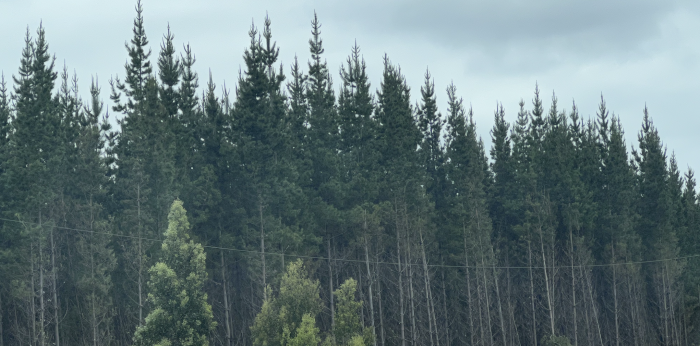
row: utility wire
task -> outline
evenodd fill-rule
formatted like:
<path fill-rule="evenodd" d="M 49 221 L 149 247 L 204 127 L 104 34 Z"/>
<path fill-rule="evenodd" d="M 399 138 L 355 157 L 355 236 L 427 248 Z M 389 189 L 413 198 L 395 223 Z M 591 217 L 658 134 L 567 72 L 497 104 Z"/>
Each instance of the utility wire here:
<path fill-rule="evenodd" d="M 546 267 L 540 266 L 476 266 L 454 265 L 428 264 L 427 266 L 433 268 L 458 268 L 481 269 L 556 269 L 579 268 L 606 267 L 631 265 L 657 263 L 682 260 L 699 257 L 699 254 L 655 260 L 635 261 L 615 263 L 597 264 L 550 266 Z M 62 230 L 105 235 L 133 239 L 138 239 L 155 242 L 162 242 L 162 239 L 149 238 L 123 234 L 81 229 L 59 226 L 52 226 L 57 229 Z M 329 257 L 291 254 L 272 252 L 264 252 L 265 255 L 291 257 L 316 260 L 329 260 Z M 235 252 L 257 254 L 263 254 L 263 252 L 254 250 L 240 249 L 209 245 L 201 245 L 205 248 Z M 330 258 L 330 260 L 336 261 L 365 264 L 365 260 L 342 259 L 338 258 Z M 40 226 L 39 223 L 0 218 L 1 221 L 5 221 Z M 382 261 L 369 261 L 376 265 L 385 265 L 398 266 L 398 262 Z M 405 265 L 421 266 L 423 264 L 401 263 Z"/>

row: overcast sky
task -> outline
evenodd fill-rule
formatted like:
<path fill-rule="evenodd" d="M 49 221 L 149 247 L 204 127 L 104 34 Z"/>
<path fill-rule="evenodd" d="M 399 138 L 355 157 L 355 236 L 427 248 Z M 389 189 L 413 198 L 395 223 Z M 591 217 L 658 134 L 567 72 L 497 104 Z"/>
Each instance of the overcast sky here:
<path fill-rule="evenodd" d="M 700 169 L 700 156 L 697 152 L 700 142 L 700 103 L 695 100 L 700 94 L 700 1 L 601 0 L 575 1 L 548 0 L 524 1 L 519 0 L 479 1 L 474 0 L 432 1 L 357 0 L 351 1 L 288 1 L 143 0 L 145 27 L 151 44 L 153 62 L 169 23 L 177 47 L 189 42 L 197 59 L 196 68 L 200 76 L 200 85 L 206 84 L 210 69 L 216 86 L 234 88 L 244 49 L 250 44 L 247 34 L 251 24 L 262 25 L 266 13 L 271 17 L 273 37 L 280 48 L 280 59 L 287 72 L 296 54 L 303 64 L 309 60 L 310 23 L 315 10 L 321 22 L 325 54 L 337 88 L 339 69 L 356 40 L 366 61 L 373 87 L 379 87 L 384 53 L 400 67 L 412 89 L 412 98 L 418 99 L 426 67 L 434 77 L 441 112 L 446 109 L 446 86 L 453 81 L 460 95 L 474 110 L 479 133 L 488 146 L 494 110 L 498 102 L 503 103 L 509 122 L 515 119 L 520 98 L 530 107 L 535 84 L 539 84 L 547 109 L 554 91 L 561 105 L 569 108 L 574 99 L 583 117 L 594 117 L 602 93 L 609 109 L 621 118 L 629 146 L 636 146 L 645 103 L 669 152 L 675 152 L 681 169 Z M 113 76 L 123 77 L 127 55 L 123 42 L 130 40 L 135 1 L 75 0 L 0 0 L 0 69 L 8 80 L 17 71 L 27 28 L 34 34 L 42 20 L 57 64 L 77 73 L 82 91 L 86 96 L 92 75 L 99 77 L 104 99 L 108 100 L 108 79 Z"/>

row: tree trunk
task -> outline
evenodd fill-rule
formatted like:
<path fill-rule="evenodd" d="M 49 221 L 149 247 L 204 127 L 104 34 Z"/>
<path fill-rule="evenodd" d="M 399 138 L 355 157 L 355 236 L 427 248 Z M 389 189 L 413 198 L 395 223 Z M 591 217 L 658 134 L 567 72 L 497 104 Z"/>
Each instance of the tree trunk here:
<path fill-rule="evenodd" d="M 138 231 L 138 284 L 138 294 L 139 316 L 139 326 L 143 326 L 143 288 L 142 290 L 143 282 L 142 278 L 143 274 L 143 257 L 144 257 L 142 245 L 142 233 L 141 216 L 140 193 L 140 184 L 137 184 L 137 209 Z"/>
<path fill-rule="evenodd" d="M 329 281 L 329 293 L 330 301 L 331 323 L 331 330 L 333 330 L 335 325 L 335 312 L 334 307 L 333 284 L 333 274 L 331 262 L 331 248 L 330 235 L 328 235 L 327 245 L 328 255 L 328 259 Z M 334 336 L 334 332 L 332 335 Z"/>
<path fill-rule="evenodd" d="M 549 276 L 548 275 L 544 244 L 543 226 L 540 221 L 540 225 L 538 225 L 538 229 L 540 237 L 540 242 L 542 255 L 543 265 L 543 270 L 545 281 L 548 309 L 550 322 L 551 334 L 553 336 L 555 336 L 554 316 L 553 297 L 553 292 L 551 292 Z"/>
<path fill-rule="evenodd" d="M 4 346 L 4 330 L 3 326 L 4 322 L 4 313 L 3 306 L 2 293 L 3 293 L 0 289 L 0 346 Z"/>
<path fill-rule="evenodd" d="M 373 282 L 370 270 L 368 251 L 368 243 L 367 236 L 365 236 L 365 260 L 367 272 L 367 276 L 369 292 L 369 301 L 371 318 L 370 318 L 372 330 L 374 346 L 377 346 L 376 333 L 375 327 L 373 298 L 372 289 Z M 365 232 L 367 227 L 365 222 Z"/>
<path fill-rule="evenodd" d="M 37 336 L 36 319 L 37 315 L 36 306 L 36 302 L 35 271 L 35 266 L 34 245 L 33 240 L 30 244 L 30 252 L 31 274 L 31 289 L 30 304 L 32 327 L 32 333 L 30 338 L 30 345 L 35 345 L 35 343 Z"/>
<path fill-rule="evenodd" d="M 381 337 L 381 346 L 385 346 L 385 331 L 383 313 L 382 289 L 380 279 L 381 281 L 381 276 L 377 274 L 377 289 L 379 308 L 380 333 Z M 378 270 L 378 263 L 379 255 L 377 252 L 375 259 L 377 261 L 375 264 L 375 269 Z"/>
<path fill-rule="evenodd" d="M 631 272 L 632 272 L 629 268 L 630 264 L 625 267 L 627 268 L 625 278 L 626 282 L 627 294 L 630 305 L 630 321 L 632 325 L 631 328 L 635 345 L 640 345 L 640 340 L 638 332 L 638 318 L 636 308 L 636 300 L 637 299 L 633 298 L 632 287 L 633 283 L 631 282 L 632 278 Z"/>
<path fill-rule="evenodd" d="M 661 272 L 662 288 L 661 292 L 662 294 L 663 310 L 661 316 L 664 326 L 664 334 L 663 339 L 664 337 L 663 344 L 666 345 L 670 345 L 670 331 L 669 324 L 668 311 L 667 290 L 667 285 L 666 280 L 665 269 L 666 268 L 662 267 Z"/>
<path fill-rule="evenodd" d="M 231 346 L 231 328 L 230 307 L 228 301 L 228 283 L 226 275 L 226 271 L 224 254 L 223 250 L 220 251 L 221 261 L 221 269 L 223 292 L 223 297 L 225 316 L 226 342 L 225 346 Z M 221 231 L 220 233 L 220 239 L 221 237 Z"/>
<path fill-rule="evenodd" d="M 489 247 L 491 256 L 493 261 L 492 268 L 493 275 L 496 292 L 496 296 L 499 315 L 501 332 L 502 336 L 503 346 L 508 346 L 507 339 L 504 317 L 502 310 L 502 304 L 501 300 L 499 284 L 498 275 L 496 269 L 496 258 L 495 253 L 493 249 L 493 245 L 487 241 L 487 246 Z"/>
<path fill-rule="evenodd" d="M 424 245 L 421 231 L 421 239 L 422 258 L 424 275 L 424 279 L 426 300 L 426 306 L 428 314 L 428 319 L 430 338 L 431 346 L 434 344 L 433 337 L 433 327 L 432 320 L 434 319 L 434 315 L 431 312 L 431 301 L 429 292 L 429 273 L 425 256 Z"/>
<path fill-rule="evenodd" d="M 401 344 L 402 346 L 406 346 L 405 334 L 404 315 L 404 297 L 402 276 L 403 276 L 401 257 L 400 236 L 400 230 L 398 216 L 398 210 L 395 210 L 396 216 L 396 232 L 397 252 L 398 274 L 399 285 L 400 315 Z"/>
<path fill-rule="evenodd" d="M 597 331 L 597 335 L 599 340 L 599 345 L 604 345 L 603 341 L 602 336 L 597 309 L 595 303 L 595 299 L 593 298 L 592 289 L 592 285 L 591 281 L 592 281 L 590 273 L 586 273 L 586 284 L 587 282 L 589 296 L 592 308 L 593 315 L 593 319 L 594 319 Z"/>
<path fill-rule="evenodd" d="M 614 247 L 615 245 L 613 240 L 611 243 L 612 259 L 613 281 L 613 286 L 614 308 L 615 330 L 615 340 L 616 346 L 620 346 L 619 322 L 619 315 L 618 300 L 617 291 L 616 264 L 616 260 Z"/>
<path fill-rule="evenodd" d="M 417 342 L 416 318 L 415 309 L 414 295 L 413 280 L 413 272 L 411 256 L 410 238 L 407 241 L 407 264 L 409 283 L 409 296 L 411 311 L 411 326 L 412 344 L 415 346 Z M 432 342 L 432 335 L 431 340 Z"/>
<path fill-rule="evenodd" d="M 535 307 L 534 284 L 533 272 L 532 263 L 532 256 L 531 243 L 528 239 L 528 262 L 530 282 L 530 295 L 531 299 L 532 319 L 532 339 L 533 337 L 532 345 L 538 345 L 537 334 L 536 312 Z"/>
<path fill-rule="evenodd" d="M 569 228 L 570 242 L 570 249 L 571 267 L 571 271 L 572 303 L 573 319 L 574 335 L 574 346 L 578 346 L 577 313 L 576 290 L 575 281 L 574 258 L 573 233 L 571 227 Z"/>
<path fill-rule="evenodd" d="M 98 343 L 97 338 L 97 315 L 96 311 L 97 307 L 95 287 L 95 273 L 94 252 L 95 252 L 93 240 L 94 235 L 92 232 L 90 236 L 91 242 L 90 258 L 91 276 L 92 289 L 91 300 L 91 310 L 92 326 L 92 340 L 93 346 L 97 346 Z M 91 232 L 92 230 L 92 222 L 91 224 Z"/>
<path fill-rule="evenodd" d="M 43 231 L 41 216 L 40 213 L 39 228 L 39 282 L 40 308 L 39 341 L 41 346 L 44 346 L 45 342 L 44 328 L 45 324 L 45 317 L 44 280 L 43 255 L 43 248 L 41 239 Z"/>
<path fill-rule="evenodd" d="M 265 251 L 265 242 L 264 244 L 265 238 L 264 229 L 263 212 L 263 208 L 262 197 L 259 193 L 258 197 L 259 201 L 258 209 L 259 209 L 260 228 L 261 236 L 260 240 L 261 242 L 261 255 L 262 271 L 263 297 L 264 301 L 267 301 L 267 293 L 266 274 Z"/>
<path fill-rule="evenodd" d="M 52 276 L 52 298 L 54 318 L 54 322 L 55 346 L 60 346 L 60 340 L 59 315 L 59 307 L 57 295 L 57 274 L 55 261 L 56 253 L 56 246 L 54 238 L 54 227 L 52 227 L 50 232 L 51 246 L 51 254 Z"/>
<path fill-rule="evenodd" d="M 483 290 L 486 302 L 485 306 L 486 310 L 486 315 L 488 331 L 488 335 L 489 345 L 493 345 L 493 330 L 491 322 L 490 299 L 489 300 L 488 283 L 486 273 L 486 265 L 485 263 L 483 246 L 482 244 L 481 255 L 483 283 Z"/>
<path fill-rule="evenodd" d="M 445 333 L 445 346 L 451 346 L 451 339 L 449 322 L 447 305 L 446 284 L 445 273 L 444 268 L 441 272 L 442 276 L 442 280 L 443 302 L 444 321 Z M 443 263 L 444 266 L 444 260 Z"/>
<path fill-rule="evenodd" d="M 473 303 L 471 291 L 470 274 L 470 269 L 468 257 L 467 246 L 467 238 L 466 229 L 463 225 L 464 241 L 465 270 L 466 285 L 467 287 L 467 294 L 469 322 L 470 334 L 470 345 L 475 345 L 475 339 L 473 311 Z"/>

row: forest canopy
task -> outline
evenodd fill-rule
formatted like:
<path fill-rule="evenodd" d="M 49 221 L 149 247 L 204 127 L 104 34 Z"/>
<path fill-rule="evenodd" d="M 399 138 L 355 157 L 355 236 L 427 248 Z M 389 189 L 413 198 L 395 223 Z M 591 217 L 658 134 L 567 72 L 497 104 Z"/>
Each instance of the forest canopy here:
<path fill-rule="evenodd" d="M 337 76 L 327 67 L 319 17 L 313 16 L 307 61 L 282 66 L 269 17 L 260 28 L 252 25 L 235 89 L 217 88 L 211 75 L 201 82 L 191 46 L 176 47 L 170 29 L 153 45 L 144 28 L 144 11 L 139 0 L 123 69 L 104 85 L 93 79 L 88 100 L 82 99 L 77 76 L 57 67 L 43 26 L 27 32 L 17 73 L 0 79 L 0 346 L 9 345 L 372 345 L 690 345 L 700 338 L 700 209 L 693 170 L 681 172 L 674 156 L 669 155 L 646 106 L 640 114 L 641 125 L 631 151 L 619 119 L 609 110 L 602 95 L 595 117 L 583 119 L 575 103 L 562 106 L 553 92 L 548 110 L 537 84 L 532 97 L 520 102 L 515 122 L 508 122 L 501 104 L 494 111 L 488 147 L 477 135 L 474 113 L 463 100 L 454 84 L 436 87 L 428 70 L 421 90 L 410 90 L 400 66 L 385 55 L 380 85 L 371 86 L 360 47 L 355 43 Z M 447 109 L 438 109 L 437 94 L 447 96 Z"/>

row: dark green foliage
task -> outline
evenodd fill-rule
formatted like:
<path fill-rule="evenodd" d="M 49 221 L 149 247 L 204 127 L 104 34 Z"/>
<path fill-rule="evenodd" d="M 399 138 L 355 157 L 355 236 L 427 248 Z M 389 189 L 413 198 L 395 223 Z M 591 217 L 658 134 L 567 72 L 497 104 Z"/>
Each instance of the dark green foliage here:
<path fill-rule="evenodd" d="M 386 182 L 388 191 L 384 191 L 385 198 L 391 198 L 393 194 L 402 193 L 401 191 L 408 181 L 412 185 L 422 181 L 417 151 L 421 138 L 421 134 L 413 119 L 412 108 L 410 104 L 410 90 L 399 68 L 393 65 L 385 55 L 384 60 L 384 70 L 380 88 L 378 92 L 376 117 L 377 125 L 377 148 L 379 156 L 378 164 L 384 169 L 378 173 L 383 174 L 381 179 Z"/>
<path fill-rule="evenodd" d="M 287 82 L 268 17 L 260 31 L 252 25 L 236 87 L 217 87 L 212 73 L 201 88 L 189 44 L 179 53 L 169 26 L 152 63 L 141 1 L 137 5 L 123 78 L 109 81 L 117 126 L 113 129 L 95 77 L 86 100 L 81 99 L 78 77 L 56 70 L 42 25 L 33 37 L 27 32 L 18 70 L 9 86 L 0 78 L 0 345 L 126 345 L 130 344 L 305 345 L 568 345 L 684 345 L 700 338 L 700 204 L 693 170 L 683 174 L 675 155 L 669 156 L 645 108 L 637 150 L 628 151 L 621 123 L 602 97 L 595 117 L 583 120 L 575 103 L 566 111 L 556 97 L 542 99 L 537 84 L 530 107 L 522 100 L 510 119 L 500 102 L 495 108 L 489 155 L 477 132 L 476 117 L 451 84 L 447 89 L 447 108 L 441 113 L 432 78 L 426 70 L 420 95 L 413 99 L 401 69 L 385 56 L 380 86 L 373 89 L 357 42 L 340 70 L 339 89 L 334 89 L 318 17 L 313 14 L 307 69 L 294 59 Z"/>
<path fill-rule="evenodd" d="M 135 20 L 134 18 L 133 35 L 130 45 L 125 43 L 130 60 L 125 64 L 126 76 L 123 84 L 118 78 L 110 82 L 112 90 L 111 100 L 115 103 L 114 111 L 127 113 L 134 112 L 137 106 L 144 98 L 144 90 L 147 78 L 152 74 L 152 68 L 149 59 L 151 52 L 147 47 L 149 42 L 146 35 L 144 25 L 144 20 L 142 14 L 143 10 L 140 0 L 138 0 L 135 8 L 137 13 Z M 122 103 L 121 98 L 122 92 L 127 99 L 126 103 Z"/>
<path fill-rule="evenodd" d="M 374 100 L 371 93 L 364 59 L 360 55 L 359 45 L 355 44 L 352 49 L 351 55 L 346 60 L 347 65 L 341 71 L 342 88 L 338 98 L 339 134 L 339 150 L 342 160 L 342 174 L 340 178 L 346 185 L 344 196 L 346 208 L 350 208 L 366 201 L 376 201 L 376 191 L 373 187 L 379 173 L 376 165 L 377 155 L 377 147 L 376 136 L 377 124 L 372 117 L 374 110 Z"/>

